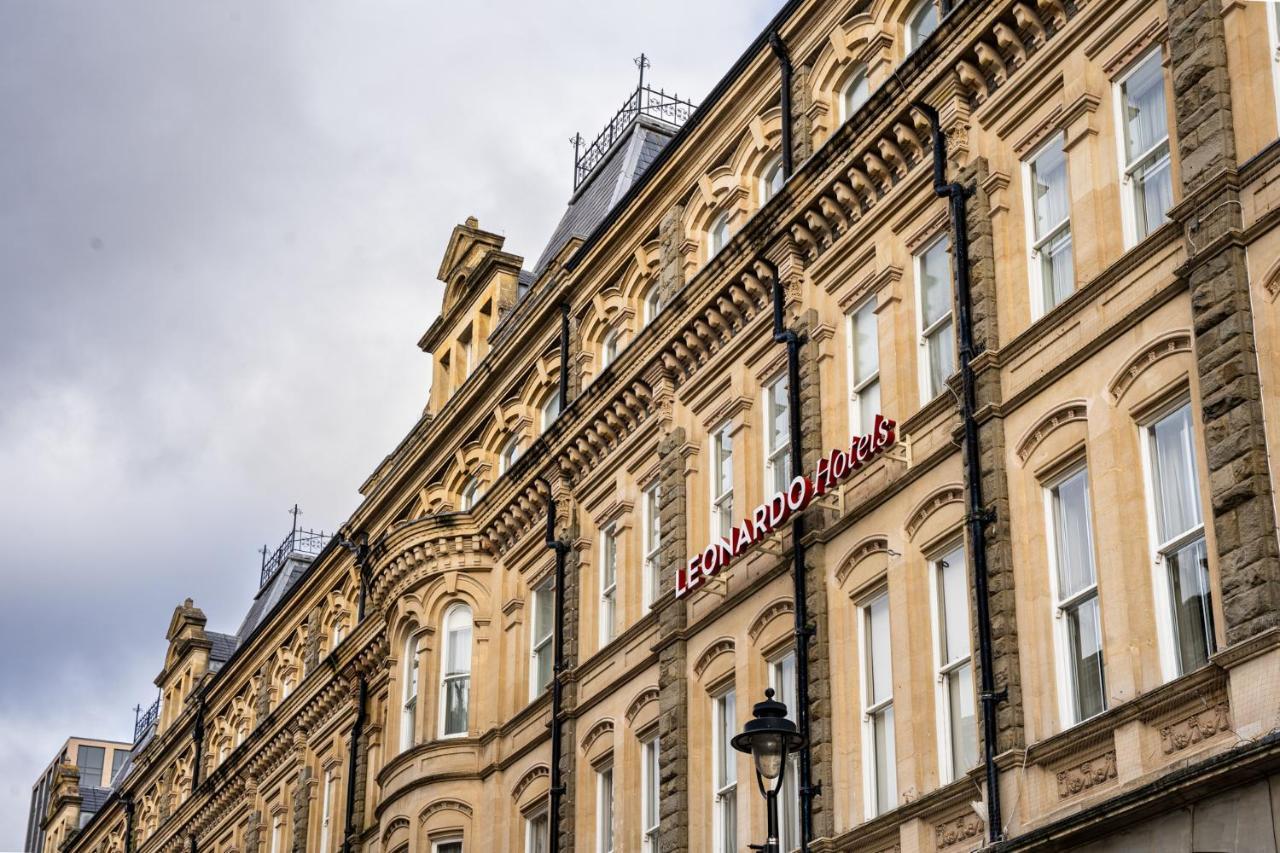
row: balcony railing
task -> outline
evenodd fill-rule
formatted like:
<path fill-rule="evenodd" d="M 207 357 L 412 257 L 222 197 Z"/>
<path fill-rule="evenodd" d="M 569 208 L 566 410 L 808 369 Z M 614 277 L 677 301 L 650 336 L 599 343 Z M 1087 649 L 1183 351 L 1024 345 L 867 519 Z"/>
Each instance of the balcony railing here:
<path fill-rule="evenodd" d="M 574 137 L 575 155 L 574 190 L 578 188 L 605 157 L 619 139 L 623 137 L 632 123 L 642 116 L 657 119 L 676 127 L 682 125 L 697 107 L 694 103 L 645 85 L 642 81 L 630 95 L 615 115 L 595 139 L 585 149 L 580 135 Z"/>
<path fill-rule="evenodd" d="M 135 710 L 134 745 L 138 743 L 148 731 L 157 722 L 160 708 L 160 699 L 158 696 L 153 704 L 143 713 L 139 705 Z"/>

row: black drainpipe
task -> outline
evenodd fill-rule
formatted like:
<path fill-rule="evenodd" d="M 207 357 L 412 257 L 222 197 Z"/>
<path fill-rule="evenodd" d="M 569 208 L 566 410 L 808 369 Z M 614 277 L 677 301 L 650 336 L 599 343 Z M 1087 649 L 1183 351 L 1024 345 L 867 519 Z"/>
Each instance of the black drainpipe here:
<path fill-rule="evenodd" d="M 197 846 L 197 841 L 196 836 L 193 832 L 189 836 L 189 849 L 190 853 L 198 853 Z"/>
<path fill-rule="evenodd" d="M 796 656 L 797 728 L 805 743 L 800 749 L 801 851 L 806 853 L 813 838 L 812 804 L 814 798 L 821 794 L 821 786 L 813 782 L 811 750 L 808 648 L 815 629 L 809 624 L 807 605 L 807 586 L 804 538 L 805 530 L 803 513 L 792 517 L 794 606 L 794 631 Z M 766 259 L 759 261 L 770 270 L 773 281 L 773 340 L 787 345 L 788 405 L 791 461 L 793 477 L 804 476 L 802 452 L 799 353 L 801 339 L 797 333 L 784 326 L 784 290 L 776 265 Z"/>
<path fill-rule="evenodd" d="M 791 101 L 792 75 L 792 66 L 787 48 L 778 32 L 774 31 L 769 34 L 769 42 L 779 62 L 781 77 L 781 88 L 782 166 L 784 180 L 790 178 L 793 170 Z"/>
<path fill-rule="evenodd" d="M 975 589 L 981 679 L 979 696 L 983 712 L 984 756 L 987 799 L 987 825 L 989 841 L 995 843 L 1003 838 L 998 782 L 996 708 L 1007 696 L 1007 691 L 997 691 L 995 686 L 985 526 L 991 515 L 984 506 L 981 487 L 975 384 L 972 361 L 976 354 L 972 331 L 970 273 L 967 239 L 966 200 L 971 191 L 962 184 L 946 181 L 946 149 L 938 112 L 927 104 L 918 101 L 914 105 L 929 121 L 931 128 L 935 194 L 948 199 L 952 226 L 955 234 L 954 255 L 959 344 L 959 358 L 962 384 L 961 407 L 964 434 L 965 464 L 968 476 L 966 522 L 971 545 L 970 557 Z"/>
<path fill-rule="evenodd" d="M 366 709 L 368 685 L 367 679 L 361 677 L 358 684 L 357 709 L 355 720 L 352 725 L 348 759 L 348 780 L 345 806 L 346 810 L 344 838 L 342 849 L 343 853 L 353 853 L 351 842 L 356 829 L 354 825 L 355 814 L 357 764 L 359 756 L 359 741 L 362 736 L 366 718 Z"/>
<path fill-rule="evenodd" d="M 200 783 L 200 770 L 202 758 L 202 749 L 204 730 L 205 700 L 202 691 L 198 699 L 195 722 L 193 729 L 194 755 L 190 793 L 194 795 Z"/>
<path fill-rule="evenodd" d="M 133 796 L 129 795 L 124 797 L 123 801 L 125 812 L 126 829 L 125 830 L 125 853 L 133 853 L 134 849 L 134 801 Z"/>

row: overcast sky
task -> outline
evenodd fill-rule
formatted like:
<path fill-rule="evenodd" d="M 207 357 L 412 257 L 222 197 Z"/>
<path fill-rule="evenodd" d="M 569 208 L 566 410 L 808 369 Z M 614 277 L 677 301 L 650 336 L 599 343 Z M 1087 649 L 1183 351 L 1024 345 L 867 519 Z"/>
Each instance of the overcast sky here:
<path fill-rule="evenodd" d="M 427 399 L 430 363 L 414 344 L 439 310 L 441 286 L 433 279 L 452 226 L 470 214 L 507 237 L 507 250 L 535 259 L 570 193 L 573 131 L 594 136 L 635 83 L 634 55 L 649 52 L 654 83 L 700 100 L 781 5 L 781 0 L 647 0 L 643 3 L 540 0 L 282 2 L 0 0 L 0 649 L 0 851 L 21 849 L 32 783 L 68 735 L 131 739 L 134 704 L 153 701 L 172 608 L 188 595 L 207 613 L 211 629 L 234 632 L 256 588 L 260 545 L 280 542 L 296 500 L 305 525 L 332 531 L 356 507 L 358 486 L 410 427 Z"/>

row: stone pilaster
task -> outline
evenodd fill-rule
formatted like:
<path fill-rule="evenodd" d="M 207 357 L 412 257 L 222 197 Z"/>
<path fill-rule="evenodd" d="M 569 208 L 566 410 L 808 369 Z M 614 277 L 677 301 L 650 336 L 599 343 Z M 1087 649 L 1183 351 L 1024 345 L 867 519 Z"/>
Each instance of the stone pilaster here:
<path fill-rule="evenodd" d="M 666 853 L 686 853 L 690 850 L 688 774 L 688 707 L 687 646 L 682 634 L 688 623 L 685 603 L 674 598 L 676 567 L 685 561 L 687 551 L 685 462 L 683 453 L 686 437 L 683 428 L 676 428 L 661 438 L 658 449 L 660 461 L 660 497 L 659 518 L 661 539 L 658 612 L 659 628 L 658 652 L 659 658 L 659 848 Z"/>
<path fill-rule="evenodd" d="M 255 725 L 261 723 L 268 715 L 270 711 L 270 665 L 264 663 L 258 674 L 258 682 L 255 700 L 255 710 L 256 714 Z"/>
<path fill-rule="evenodd" d="M 292 818 L 293 826 L 291 850 L 295 853 L 307 853 L 308 845 L 308 830 L 311 801 L 313 793 L 313 774 L 311 768 L 304 766 L 299 770 L 297 787 L 294 793 L 292 808 Z"/>
<path fill-rule="evenodd" d="M 659 225 L 659 284 L 662 304 L 667 304 L 683 286 L 683 256 L 680 248 L 684 238 L 682 222 L 684 211 L 683 206 L 675 205 L 664 214 Z"/>
<path fill-rule="evenodd" d="M 369 747 L 370 735 L 367 726 L 357 740 L 356 758 L 352 782 L 356 792 L 352 814 L 352 823 L 356 837 L 362 833 L 366 823 L 369 761 Z M 358 849 L 358 845 L 353 838 L 352 843 L 352 849 Z"/>
<path fill-rule="evenodd" d="M 243 848 L 245 853 L 260 853 L 262 826 L 261 811 L 254 809 L 249 812 L 245 822 L 243 836 Z"/>
<path fill-rule="evenodd" d="M 309 674 L 319 662 L 320 641 L 323 635 L 323 609 L 321 605 L 317 605 L 309 612 L 306 628 L 303 659 L 304 673 Z"/>
<path fill-rule="evenodd" d="M 792 130 L 792 147 L 793 165 L 798 166 L 813 153 L 811 78 L 812 68 L 806 64 L 794 68 L 792 77 L 791 96 Z"/>
<path fill-rule="evenodd" d="M 1211 505 L 1227 643 L 1233 645 L 1280 624 L 1280 548 L 1277 543 L 1273 490 L 1268 469 L 1257 356 L 1238 191 L 1234 182 L 1236 159 L 1230 87 L 1221 5 L 1193 0 L 1169 0 L 1169 40 L 1177 140 L 1183 200 L 1171 214 L 1182 221 L 1187 239 L 1187 261 L 1182 271 L 1190 286 L 1196 363 L 1201 399 Z"/>
<path fill-rule="evenodd" d="M 971 294 L 971 315 L 974 339 L 980 478 L 985 513 L 986 556 L 996 690 L 1008 690 L 1008 698 L 997 707 L 997 751 L 1019 748 L 1024 743 L 1008 483 L 1005 428 L 999 411 L 1000 397 L 999 370 L 980 356 L 999 345 L 994 243 L 989 199 L 983 184 L 989 171 L 985 159 L 978 158 L 961 170 L 958 180 L 976 191 L 967 201 L 967 225 Z M 972 472 L 965 470 L 966 484 Z"/>
<path fill-rule="evenodd" d="M 568 480 L 558 479 L 553 485 L 558 511 L 556 528 L 562 540 L 572 544 L 565 556 L 564 612 L 562 622 L 565 671 L 558 674 L 562 682 L 561 754 L 560 759 L 561 779 L 564 790 L 560 800 L 559 837 L 557 849 L 561 853 L 572 853 L 576 848 L 576 806 L 579 792 L 588 797 L 593 789 L 586 782 L 580 787 L 577 771 L 577 742 L 575 714 L 577 692 L 575 668 L 579 656 L 582 558 L 579 544 L 580 530 Z"/>

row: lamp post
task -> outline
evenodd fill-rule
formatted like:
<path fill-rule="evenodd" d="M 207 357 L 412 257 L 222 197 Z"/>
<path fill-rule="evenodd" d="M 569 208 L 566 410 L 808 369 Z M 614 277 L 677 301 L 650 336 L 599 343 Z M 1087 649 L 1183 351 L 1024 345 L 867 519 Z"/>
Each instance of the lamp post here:
<path fill-rule="evenodd" d="M 737 751 L 752 754 L 758 786 L 767 803 L 767 841 L 762 849 L 767 853 L 780 853 L 777 797 L 785 776 L 788 754 L 800 748 L 804 742 L 792 721 L 788 719 L 786 705 L 773 699 L 774 689 L 765 690 L 765 700 L 753 707 L 753 719 L 746 723 L 743 731 L 732 738 L 731 744 Z"/>

